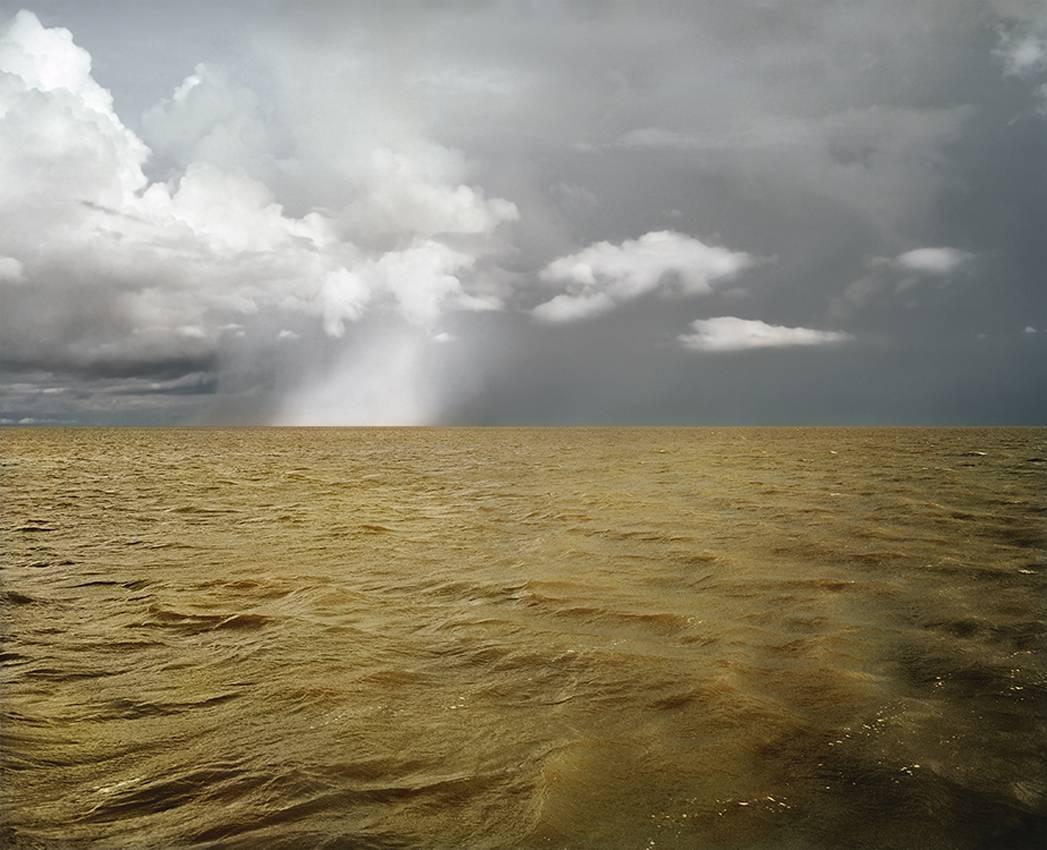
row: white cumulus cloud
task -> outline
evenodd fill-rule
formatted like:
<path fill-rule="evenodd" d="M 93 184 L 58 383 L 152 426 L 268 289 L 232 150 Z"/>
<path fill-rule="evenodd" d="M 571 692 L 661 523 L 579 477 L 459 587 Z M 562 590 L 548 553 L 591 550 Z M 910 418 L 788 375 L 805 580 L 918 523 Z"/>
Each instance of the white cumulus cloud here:
<path fill-rule="evenodd" d="M 444 311 L 498 309 L 500 301 L 470 290 L 468 277 L 478 258 L 493 251 L 492 231 L 519 216 L 515 205 L 466 182 L 469 166 L 462 155 L 415 132 L 386 133 L 380 101 L 352 114 L 352 127 L 325 127 L 321 140 L 296 135 L 297 130 L 271 127 L 256 95 L 218 69 L 200 64 L 170 96 L 144 115 L 145 132 L 166 167 L 167 178 L 150 182 L 143 168 L 155 152 L 121 121 L 110 94 L 91 76 L 91 58 L 66 29 L 44 27 L 34 14 L 22 10 L 0 29 L 0 281 L 30 283 L 15 289 L 19 316 L 34 316 L 37 325 L 0 318 L 8 355 L 29 362 L 44 348 L 51 361 L 79 367 L 100 360 L 166 358 L 186 353 L 201 356 L 226 336 L 218 331 L 260 318 L 271 330 L 257 338 L 273 340 L 285 314 L 311 315 L 334 337 L 370 310 L 389 309 L 411 324 L 429 329 Z M 79 323 L 85 304 L 106 318 L 104 322 Z M 469 235 L 468 245 L 452 247 L 440 238 L 446 234 Z M 353 140 L 333 152 L 324 146 L 332 136 Z M 271 149 L 277 135 L 288 148 L 278 162 Z M 280 194 L 299 184 L 306 187 L 285 204 Z"/>
<path fill-rule="evenodd" d="M 751 255 L 704 243 L 698 239 L 673 231 L 655 231 L 617 245 L 605 241 L 593 244 L 576 253 L 556 259 L 545 267 L 539 275 L 544 282 L 564 285 L 566 291 L 539 305 L 533 311 L 538 318 L 549 321 L 570 321 L 594 316 L 612 309 L 617 305 L 656 290 L 687 295 L 710 293 L 714 283 L 729 280 L 757 262 Z"/>
<path fill-rule="evenodd" d="M 696 320 L 690 324 L 694 333 L 678 335 L 678 339 L 686 349 L 713 352 L 728 352 L 752 349 L 820 346 L 845 343 L 853 339 L 852 335 L 843 332 L 774 325 L 762 321 L 727 316 Z"/>
<path fill-rule="evenodd" d="M 970 253 L 952 247 L 926 247 L 908 251 L 897 256 L 893 262 L 896 267 L 905 271 L 934 275 L 948 275 L 956 270 L 973 257 Z"/>

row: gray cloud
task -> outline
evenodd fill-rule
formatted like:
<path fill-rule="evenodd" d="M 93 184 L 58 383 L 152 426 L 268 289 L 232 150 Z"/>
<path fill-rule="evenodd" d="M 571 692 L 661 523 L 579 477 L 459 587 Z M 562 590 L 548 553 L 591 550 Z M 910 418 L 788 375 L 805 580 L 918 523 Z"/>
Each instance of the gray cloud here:
<path fill-rule="evenodd" d="M 786 421 L 805 414 L 835 421 L 837 405 L 859 419 L 1034 420 L 1047 414 L 1034 389 L 1044 376 L 1042 337 L 1012 330 L 1042 324 L 1047 119 L 1040 115 L 1047 16 L 1041 3 L 1018 0 L 890 0 L 885 4 L 792 2 L 469 4 L 233 4 L 77 3 L 47 0 L 25 15 L 0 1 L 0 384 L 2 417 L 102 421 Z M 691 348 L 801 338 L 823 342 L 723 358 L 707 373 Z"/>
<path fill-rule="evenodd" d="M 837 319 L 847 319 L 876 300 L 893 297 L 930 282 L 938 288 L 946 287 L 953 278 L 967 267 L 975 257 L 968 252 L 949 247 L 922 247 L 906 251 L 893 258 L 875 258 L 867 263 L 868 272 L 850 284 L 830 302 L 829 315 Z"/>

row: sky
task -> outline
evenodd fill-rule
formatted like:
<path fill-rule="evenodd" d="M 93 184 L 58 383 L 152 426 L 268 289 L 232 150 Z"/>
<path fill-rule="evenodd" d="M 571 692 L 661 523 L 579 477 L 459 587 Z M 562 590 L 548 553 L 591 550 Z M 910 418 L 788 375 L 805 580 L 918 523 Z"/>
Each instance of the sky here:
<path fill-rule="evenodd" d="M 26 7 L 0 0 L 0 423 L 381 425 L 472 424 L 1045 424 L 1047 411 L 1047 0 L 705 0 L 701 2 L 197 2 L 45 0 Z"/>

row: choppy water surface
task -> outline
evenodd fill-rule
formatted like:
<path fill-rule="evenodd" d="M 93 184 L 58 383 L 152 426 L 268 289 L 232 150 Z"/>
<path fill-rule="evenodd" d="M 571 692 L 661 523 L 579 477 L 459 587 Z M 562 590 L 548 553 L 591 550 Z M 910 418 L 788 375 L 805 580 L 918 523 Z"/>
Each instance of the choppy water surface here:
<path fill-rule="evenodd" d="M 25 430 L 0 433 L 2 489 L 2 844 L 27 847 L 666 848 L 1034 848 L 1047 846 L 1045 591 L 1047 571 L 1047 430 L 614 429 L 482 430 Z"/>

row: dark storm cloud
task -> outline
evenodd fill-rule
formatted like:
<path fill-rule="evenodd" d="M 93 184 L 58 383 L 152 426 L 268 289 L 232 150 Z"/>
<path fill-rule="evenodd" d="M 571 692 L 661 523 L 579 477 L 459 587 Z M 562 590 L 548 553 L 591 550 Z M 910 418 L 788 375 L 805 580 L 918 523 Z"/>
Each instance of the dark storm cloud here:
<path fill-rule="evenodd" d="M 1046 337 L 1047 317 L 1041 232 L 1047 205 L 1047 6 L 1023 0 L 890 0 L 885 3 L 726 1 L 705 3 L 487 3 L 194 5 L 44 2 L 34 9 L 46 27 L 67 27 L 93 60 L 93 79 L 114 95 L 103 131 L 115 158 L 86 160 L 82 151 L 60 152 L 79 214 L 45 199 L 64 190 L 39 178 L 0 213 L 14 225 L 0 244 L 1 352 L 6 363 L 68 377 L 80 387 L 66 413 L 101 420 L 562 422 L 1041 421 Z M 134 409 L 121 407 L 108 379 L 192 380 L 200 377 Z M 28 90 L 9 113 L 21 158 L 47 104 Z M 88 108 L 97 96 L 84 77 L 77 79 Z M 44 38 L 24 26 L 18 38 Z"/>
<path fill-rule="evenodd" d="M 117 359 L 96 358 L 82 362 L 72 362 L 42 358 L 22 361 L 0 357 L 0 369 L 13 373 L 21 371 L 44 371 L 52 374 L 88 381 L 98 378 L 146 378 L 160 380 L 179 378 L 202 371 L 207 371 L 216 367 L 217 357 L 212 351 L 195 356 L 182 355 L 160 359 L 124 357 Z"/>

